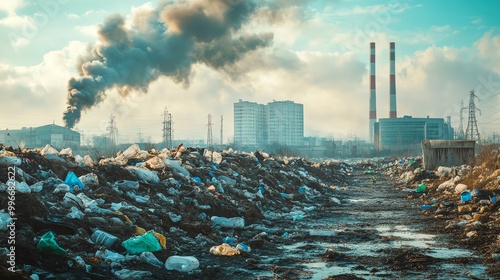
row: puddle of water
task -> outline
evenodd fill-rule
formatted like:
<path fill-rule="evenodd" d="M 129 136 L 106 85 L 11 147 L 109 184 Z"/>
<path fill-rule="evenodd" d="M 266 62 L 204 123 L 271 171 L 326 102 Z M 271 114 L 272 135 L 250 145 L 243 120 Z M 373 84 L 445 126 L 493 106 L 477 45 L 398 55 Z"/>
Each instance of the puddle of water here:
<path fill-rule="evenodd" d="M 316 249 L 318 254 L 322 253 L 326 248 L 332 248 L 337 251 L 340 252 L 355 256 L 379 256 L 380 254 L 378 251 L 385 249 L 397 247 L 388 243 L 379 243 L 377 244 L 369 243 L 313 243 L 299 242 L 299 243 L 288 245 L 283 246 L 284 250 L 291 252 L 290 255 L 291 256 L 299 257 L 304 256 L 304 251 L 299 248 L 307 244 L 312 245 L 319 245 L 318 249 Z"/>
<path fill-rule="evenodd" d="M 345 274 L 353 274 L 364 279 L 387 279 L 387 275 L 391 275 L 396 278 L 399 272 L 396 271 L 380 270 L 373 274 L 369 272 L 370 268 L 366 270 L 355 269 L 359 264 L 342 264 L 345 266 L 332 265 L 322 262 L 305 263 L 305 265 L 313 274 L 310 279 L 315 280 L 319 280 L 324 279 L 330 276 Z M 462 265 L 452 264 L 441 264 L 438 271 L 439 275 L 433 275 L 431 279 L 442 280 L 446 280 L 450 279 L 459 280 L 471 279 L 472 278 L 483 279 L 487 278 L 485 267 L 474 263 Z M 415 278 L 420 279 L 424 279 L 416 271 Z M 401 276 L 401 278 L 406 278 L 411 276 L 406 275 L 405 276 Z"/>
<path fill-rule="evenodd" d="M 367 199 L 348 199 L 348 201 L 355 203 L 361 202 L 365 202 L 369 200 Z"/>
<path fill-rule="evenodd" d="M 391 229 L 391 227 L 387 226 L 382 226 L 378 227 L 375 227 L 376 230 L 382 232 L 390 231 Z"/>
<path fill-rule="evenodd" d="M 364 279 L 383 279 L 374 275 L 370 274 L 370 272 L 366 270 L 360 270 L 354 268 L 359 264 L 346 264 L 345 266 L 329 265 L 323 262 L 314 262 L 305 264 L 306 267 L 313 271 L 312 280 L 320 280 L 328 277 L 334 275 L 349 274 L 353 274 L 360 277 Z"/>
<path fill-rule="evenodd" d="M 461 249 L 455 248 L 457 249 L 441 248 L 433 248 L 433 249 L 426 252 L 426 255 L 436 258 L 447 259 L 464 257 L 465 258 L 476 257 L 473 252 L 470 251 L 465 249 Z"/>
<path fill-rule="evenodd" d="M 409 231 L 410 229 L 408 226 L 404 225 L 399 225 L 395 226 L 396 231 L 397 230 L 404 231 Z"/>
<path fill-rule="evenodd" d="M 387 270 L 388 264 L 382 265 L 376 273 L 370 273 L 371 267 L 360 268 L 359 263 L 347 260 L 332 262 L 321 262 L 317 257 L 327 248 L 331 248 L 340 253 L 354 257 L 379 257 L 386 254 L 386 250 L 408 247 L 421 249 L 423 254 L 436 258 L 436 262 L 430 264 L 429 270 L 424 273 L 433 279 L 469 279 L 474 278 L 487 279 L 486 268 L 479 263 L 471 262 L 463 264 L 447 263 L 447 260 L 458 258 L 474 258 L 474 252 L 464 249 L 443 247 L 443 243 L 439 242 L 436 235 L 421 233 L 406 225 L 383 225 L 372 228 L 374 234 L 384 238 L 361 242 L 326 243 L 322 242 L 300 242 L 283 246 L 284 251 L 288 252 L 287 256 L 302 259 L 307 255 L 314 258 L 311 263 L 303 263 L 307 270 L 313 273 L 310 279 L 322 279 L 332 276 L 344 274 L 352 274 L 365 279 L 387 279 L 388 275 L 400 278 L 414 277 L 422 280 L 420 272 L 414 272 L 408 271 L 404 272 Z M 318 225 L 319 229 L 315 228 L 303 230 L 313 236 L 334 236 L 345 230 L 333 229 L 325 229 Z M 313 246 L 305 252 L 301 247 L 306 245 Z"/>
<path fill-rule="evenodd" d="M 436 238 L 436 235 L 417 233 L 409 231 L 399 232 L 394 232 L 390 231 L 392 232 L 383 232 L 379 235 L 382 236 L 388 236 L 395 237 L 407 240 L 432 240 Z"/>
<path fill-rule="evenodd" d="M 307 230 L 308 234 L 312 236 L 336 236 L 341 231 L 337 230 L 327 230 L 313 229 L 309 229 L 311 230 Z"/>

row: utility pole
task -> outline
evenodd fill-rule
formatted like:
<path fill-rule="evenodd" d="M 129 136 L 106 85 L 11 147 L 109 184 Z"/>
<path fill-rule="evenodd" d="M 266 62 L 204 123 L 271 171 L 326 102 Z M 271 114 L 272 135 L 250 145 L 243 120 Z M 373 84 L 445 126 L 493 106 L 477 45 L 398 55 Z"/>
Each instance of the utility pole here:
<path fill-rule="evenodd" d="M 115 119 L 115 118 L 111 113 L 110 118 L 109 125 L 106 130 L 108 131 L 109 145 L 108 149 L 109 148 L 112 154 L 114 154 L 116 151 L 116 147 L 117 129 Z"/>
<path fill-rule="evenodd" d="M 140 128 L 138 134 L 137 132 L 138 136 L 138 144 L 142 143 L 143 142 L 142 139 L 142 134 L 140 130 Z"/>
<path fill-rule="evenodd" d="M 474 90 L 472 90 L 471 92 L 470 90 L 469 108 L 468 123 L 466 131 L 466 139 L 469 140 L 477 140 L 479 144 L 481 142 L 480 135 L 478 130 L 476 117 L 475 113 L 477 109 L 481 113 L 480 109 L 476 108 L 474 100 L 475 97 L 477 97 L 474 92 Z"/>
<path fill-rule="evenodd" d="M 163 130 L 162 128 L 163 134 L 163 142 L 165 147 L 168 148 L 172 148 L 172 137 L 173 133 L 172 124 L 172 117 L 171 113 L 168 112 L 166 106 L 163 115 L 164 120 L 163 121 Z"/>
<path fill-rule="evenodd" d="M 221 115 L 221 124 L 220 139 L 220 144 L 222 147 L 223 143 L 223 115 Z"/>
<path fill-rule="evenodd" d="M 208 120 L 207 141 L 207 147 L 211 147 L 213 146 L 212 129 L 212 116 L 210 113 L 208 116 Z"/>
<path fill-rule="evenodd" d="M 457 139 L 461 140 L 465 139 L 465 134 L 463 128 L 463 110 L 468 109 L 467 107 L 464 107 L 463 103 L 463 99 L 461 102 L 460 116 L 459 125 L 459 129 L 457 137 Z"/>

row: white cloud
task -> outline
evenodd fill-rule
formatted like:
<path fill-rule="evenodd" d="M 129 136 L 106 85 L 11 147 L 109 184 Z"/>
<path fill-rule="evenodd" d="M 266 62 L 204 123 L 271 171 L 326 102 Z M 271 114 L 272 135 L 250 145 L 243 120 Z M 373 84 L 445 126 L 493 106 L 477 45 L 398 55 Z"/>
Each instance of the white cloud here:
<path fill-rule="evenodd" d="M 500 75 L 479 59 L 481 49 L 480 44 L 485 42 L 480 42 L 475 45 L 479 48 L 469 48 L 459 49 L 451 47 L 430 47 L 402 60 L 397 66 L 397 90 L 399 115 L 406 114 L 425 118 L 428 114 L 432 117 L 441 117 L 452 116 L 453 123 L 457 126 L 460 113 L 461 100 L 468 102 L 469 90 L 475 90 L 480 98 L 491 98 L 497 89 L 500 93 Z M 490 59 L 496 60 L 500 59 L 500 53 L 491 53 Z"/>
<path fill-rule="evenodd" d="M 500 55 L 500 35 L 492 36 L 493 32 L 492 31 L 488 31 L 476 42 L 475 43 L 480 55 L 483 59 L 488 59 L 494 57 L 499 57 Z"/>
<path fill-rule="evenodd" d="M 93 37 L 97 37 L 98 27 L 99 29 L 98 25 L 86 25 L 82 26 L 79 25 L 75 26 L 75 30 L 81 34 L 87 36 Z"/>
<path fill-rule="evenodd" d="M 447 32 L 451 30 L 451 26 L 450 25 L 446 25 L 440 26 L 433 25 L 430 29 L 436 32 Z"/>
<path fill-rule="evenodd" d="M 413 7 L 408 4 L 394 3 L 395 4 L 382 5 L 360 6 L 358 5 L 352 8 L 339 10 L 332 13 L 332 15 L 337 16 L 347 16 L 358 15 L 375 14 L 384 13 L 388 12 L 392 14 L 399 14 L 405 12 L 405 11 L 418 6 Z"/>
<path fill-rule="evenodd" d="M 483 22 L 482 18 L 477 18 L 473 20 L 470 22 L 473 24 L 479 24 Z"/>
<path fill-rule="evenodd" d="M 80 19 L 80 16 L 76 14 L 72 13 L 68 14 L 66 14 L 66 17 L 70 19 Z"/>
<path fill-rule="evenodd" d="M 45 54 L 41 63 L 33 66 L 13 66 L 4 64 L 0 66 L 0 87 L 2 87 L 2 96 L 9 100 L 9 106 L 4 106 L 1 113 L 10 117 L 4 118 L 0 122 L 0 127 L 7 127 L 14 128 L 24 126 L 33 126 L 51 123 L 56 119 L 60 125 L 62 123 L 61 118 L 62 111 L 65 107 L 65 101 L 67 80 L 75 73 L 74 67 L 78 57 L 86 49 L 86 44 L 79 42 L 70 42 L 67 46 L 61 50 L 49 52 Z"/>
<path fill-rule="evenodd" d="M 15 15 L 15 11 L 24 4 L 24 1 L 22 0 L 10 0 L 8 1 L 1 1 L 0 4 L 0 10 L 6 11 L 10 17 Z"/>

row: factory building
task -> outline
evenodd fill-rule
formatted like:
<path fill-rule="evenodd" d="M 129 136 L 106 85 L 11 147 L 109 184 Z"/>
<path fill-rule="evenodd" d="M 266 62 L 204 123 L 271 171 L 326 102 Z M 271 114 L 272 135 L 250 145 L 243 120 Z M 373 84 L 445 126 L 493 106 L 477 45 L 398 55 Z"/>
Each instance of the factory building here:
<path fill-rule="evenodd" d="M 389 118 L 381 118 L 377 121 L 376 103 L 375 48 L 375 42 L 370 42 L 370 89 L 369 112 L 369 142 L 372 143 L 375 151 L 392 151 L 413 150 L 418 151 L 421 147 L 421 141 L 426 140 L 450 140 L 454 139 L 454 132 L 449 117 L 447 121 L 442 118 L 414 118 L 410 116 L 405 116 L 401 118 L 397 118 L 395 55 L 395 43 L 390 41 L 389 50 L 390 69 L 389 76 Z"/>
<path fill-rule="evenodd" d="M 42 147 L 49 144 L 58 149 L 70 147 L 71 148 L 76 149 L 80 147 L 80 133 L 74 131 L 64 127 L 53 124 L 43 125 L 45 126 L 24 128 L 17 130 L 0 130 L 0 142 L 6 145 L 15 147 L 36 148 Z"/>
<path fill-rule="evenodd" d="M 240 102 L 234 103 L 234 138 L 235 144 L 246 146 L 259 147 L 272 144 L 276 144 L 292 146 L 299 146 L 304 144 L 304 122 L 303 105 L 295 103 L 292 101 L 276 101 L 270 102 L 266 105 L 253 102 L 238 100 Z"/>
<path fill-rule="evenodd" d="M 452 140 L 454 136 L 454 131 L 449 122 L 445 122 L 443 118 L 414 118 L 410 116 L 405 116 L 401 118 L 383 118 L 379 119 L 378 129 L 379 139 L 379 150 L 386 150 L 398 151 L 405 150 L 419 150 L 421 147 L 421 141 L 426 140 Z"/>

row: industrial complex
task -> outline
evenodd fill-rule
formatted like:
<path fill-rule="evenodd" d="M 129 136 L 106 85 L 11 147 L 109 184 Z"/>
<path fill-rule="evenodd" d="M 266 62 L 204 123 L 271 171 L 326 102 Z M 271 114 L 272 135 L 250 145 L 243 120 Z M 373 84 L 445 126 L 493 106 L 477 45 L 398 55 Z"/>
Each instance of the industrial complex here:
<path fill-rule="evenodd" d="M 231 144 L 243 149 L 263 149 L 275 145 L 287 146 L 302 152 L 303 155 L 322 157 L 371 155 L 401 152 L 418 153 L 421 149 L 421 143 L 425 140 L 454 140 L 455 132 L 451 125 L 451 117 L 446 118 L 416 117 L 405 115 L 398 117 L 396 97 L 396 56 L 395 43 L 390 41 L 389 50 L 390 69 L 389 76 L 389 111 L 388 117 L 377 116 L 376 63 L 376 43 L 371 41 L 369 60 L 369 128 L 368 141 L 362 140 L 357 137 L 342 142 L 337 139 L 329 138 L 304 137 L 304 105 L 290 101 L 273 101 L 266 104 L 240 100 L 234 104 L 234 140 Z M 41 147 L 49 144 L 57 148 L 70 147 L 76 149 L 80 147 L 80 133 L 67 128 L 53 124 L 43 126 L 24 128 L 17 130 L 0 130 L 0 143 L 17 147 Z M 115 148 L 118 143 L 116 133 L 117 129 L 114 119 L 111 115 L 110 125 L 107 129 L 108 135 L 94 136 L 92 146 L 111 146 Z M 165 108 L 163 126 L 163 143 L 159 143 L 160 146 L 170 147 L 183 142 L 175 141 L 172 136 L 172 117 Z M 208 132 L 206 143 L 201 140 L 197 141 L 197 146 L 213 146 L 211 115 L 209 115 Z M 478 134 L 476 124 L 467 126 L 466 139 Z M 474 91 L 471 95 L 472 105 L 469 114 L 474 113 Z M 221 115 L 221 147 L 223 144 L 223 120 Z"/>
<path fill-rule="evenodd" d="M 390 54 L 389 52 L 390 65 L 389 82 L 390 80 L 389 95 L 389 106 L 390 104 L 389 118 L 380 118 L 377 122 L 376 97 L 376 61 L 375 42 L 370 42 L 370 86 L 369 115 L 369 142 L 373 143 L 375 151 L 404 151 L 421 150 L 421 142 L 424 140 L 450 140 L 454 139 L 454 130 L 451 126 L 451 120 L 448 116 L 446 123 L 443 118 L 415 117 L 405 115 L 399 119 L 397 116 L 396 87 L 395 62 L 395 43 L 390 41 Z"/>

